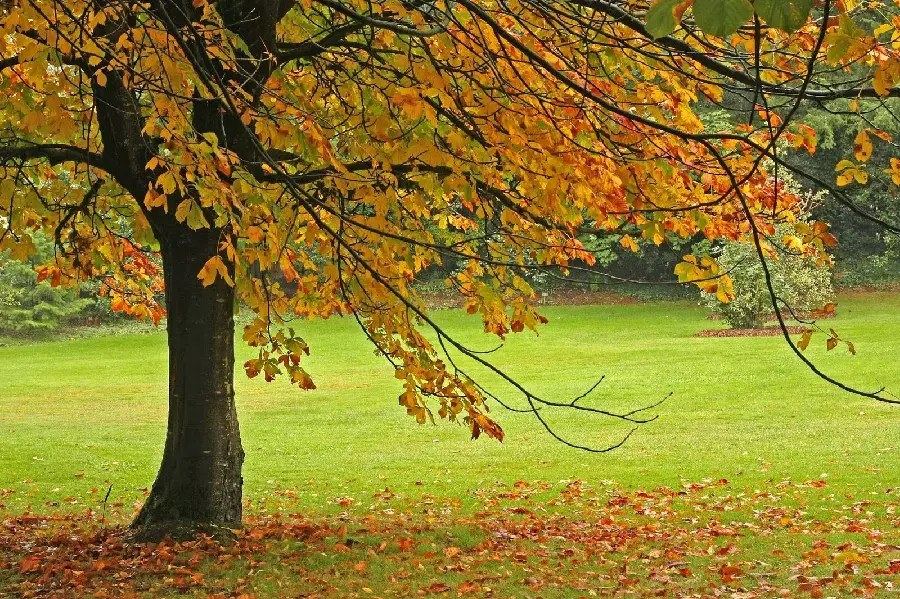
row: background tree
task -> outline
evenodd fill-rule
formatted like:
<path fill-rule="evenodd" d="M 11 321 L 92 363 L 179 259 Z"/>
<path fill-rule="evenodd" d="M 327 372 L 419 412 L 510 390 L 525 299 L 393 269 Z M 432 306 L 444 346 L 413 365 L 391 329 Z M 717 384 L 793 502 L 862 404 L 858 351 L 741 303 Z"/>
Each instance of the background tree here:
<path fill-rule="evenodd" d="M 0 333 L 39 334 L 53 330 L 64 320 L 74 318 L 86 312 L 93 302 L 86 298 L 78 298 L 78 291 L 59 287 L 53 287 L 49 281 L 38 282 L 38 274 L 34 269 L 52 258 L 52 241 L 38 236 L 35 240 L 37 253 L 28 260 L 16 260 L 11 257 L 9 251 L 0 254 Z"/>
<path fill-rule="evenodd" d="M 779 139 L 813 152 L 815 133 L 792 122 L 802 101 L 892 94 L 900 63 L 886 36 L 897 34 L 891 25 L 874 37 L 854 25 L 855 3 L 827 1 L 810 17 L 810 0 L 611 2 L 604 0 L 434 1 L 283 0 L 261 3 L 226 0 L 78 1 L 24 0 L 6 4 L 0 22 L 0 211 L 4 224 L 0 247 L 24 255 L 32 252 L 31 231 L 53 231 L 58 252 L 41 273 L 60 285 L 103 276 L 117 308 L 145 318 L 167 317 L 170 359 L 169 423 L 161 470 L 136 524 L 168 527 L 177 521 L 236 524 L 241 517 L 241 446 L 233 395 L 233 308 L 238 297 L 258 314 L 242 338 L 260 352 L 243 366 L 250 376 L 286 376 L 303 389 L 315 387 L 302 362 L 310 348 L 287 324 L 290 319 L 350 314 L 393 367 L 403 388 L 399 403 L 421 423 L 437 417 L 466 423 L 473 437 L 504 435 L 488 414 L 488 402 L 501 400 L 468 376 L 460 356 L 489 368 L 523 397 L 523 407 L 548 427 L 541 409 L 566 408 L 638 423 L 643 412 L 612 413 L 582 399 L 538 397 L 439 328 L 410 284 L 418 272 L 452 258 L 458 268 L 446 282 L 465 297 L 466 311 L 480 316 L 485 331 L 501 337 L 540 324 L 526 270 L 575 267 L 595 260 L 578 236 L 611 234 L 626 248 L 681 237 L 750 238 L 759 250 L 777 222 L 795 222 L 800 202 L 778 182 L 779 170 L 798 170 L 776 150 Z M 733 131 L 709 130 L 695 112 L 697 101 L 721 102 L 725 91 L 748 99 L 747 123 Z M 730 281 L 711 259 L 681 266 L 682 277 L 727 300 Z M 817 73 L 861 61 L 872 63 L 867 76 L 835 85 Z M 831 241 L 826 226 L 814 222 L 798 251 L 816 255 Z M 153 262 L 139 257 L 155 250 L 162 255 L 166 310 L 155 302 Z"/>

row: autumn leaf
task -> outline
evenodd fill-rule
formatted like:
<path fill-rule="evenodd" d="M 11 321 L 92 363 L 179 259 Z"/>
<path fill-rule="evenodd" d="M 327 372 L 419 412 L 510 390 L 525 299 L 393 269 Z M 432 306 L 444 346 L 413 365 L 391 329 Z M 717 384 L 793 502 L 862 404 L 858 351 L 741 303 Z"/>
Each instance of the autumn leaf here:
<path fill-rule="evenodd" d="M 637 245 L 630 235 L 625 234 L 620 240 L 620 245 L 625 248 L 629 249 L 633 252 L 637 252 L 639 249 Z"/>
<path fill-rule="evenodd" d="M 868 181 L 868 174 L 863 167 L 848 160 L 842 160 L 836 165 L 835 170 L 840 172 L 837 178 L 837 186 L 846 186 L 855 180 L 858 184 L 866 184 Z"/>
<path fill-rule="evenodd" d="M 228 270 L 220 256 L 216 255 L 207 260 L 197 277 L 202 283 L 205 288 L 214 283 L 217 277 L 221 277 L 230 286 L 235 285 L 228 272 Z"/>
<path fill-rule="evenodd" d="M 437 582 L 430 585 L 424 589 L 425 592 L 431 594 L 440 594 L 448 592 L 451 590 L 451 587 L 444 583 L 440 582 Z"/>
<path fill-rule="evenodd" d="M 895 185 L 900 185 L 900 159 L 896 158 L 890 158 L 890 168 L 885 170 L 884 172 L 891 175 L 892 181 Z"/>
<path fill-rule="evenodd" d="M 480 591 L 479 585 L 474 582 L 468 580 L 461 583 L 457 589 L 457 592 L 459 596 L 476 593 Z"/>
<path fill-rule="evenodd" d="M 864 129 L 858 133 L 854 141 L 853 149 L 855 158 L 860 162 L 864 162 L 868 161 L 872 154 L 873 150 L 873 145 L 869 136 L 868 131 Z"/>
<path fill-rule="evenodd" d="M 802 336 L 800 340 L 796 344 L 798 348 L 802 351 L 806 350 L 811 340 L 814 331 L 810 329 L 805 331 Z"/>

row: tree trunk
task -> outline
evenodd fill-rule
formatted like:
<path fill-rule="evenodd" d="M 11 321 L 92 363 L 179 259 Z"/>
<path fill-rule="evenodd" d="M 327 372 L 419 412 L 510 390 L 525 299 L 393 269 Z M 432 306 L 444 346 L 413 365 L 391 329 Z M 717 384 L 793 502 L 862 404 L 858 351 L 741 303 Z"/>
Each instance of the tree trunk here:
<path fill-rule="evenodd" d="M 139 528 L 169 531 L 213 525 L 237 526 L 241 523 L 242 503 L 242 466 L 244 455 L 241 443 L 233 389 L 234 351 L 234 289 L 220 277 L 210 286 L 204 288 L 197 276 L 207 260 L 216 253 L 221 230 L 192 231 L 182 224 L 160 236 L 166 287 L 167 319 L 169 355 L 169 404 L 168 427 L 161 467 L 149 497 L 133 525 Z"/>

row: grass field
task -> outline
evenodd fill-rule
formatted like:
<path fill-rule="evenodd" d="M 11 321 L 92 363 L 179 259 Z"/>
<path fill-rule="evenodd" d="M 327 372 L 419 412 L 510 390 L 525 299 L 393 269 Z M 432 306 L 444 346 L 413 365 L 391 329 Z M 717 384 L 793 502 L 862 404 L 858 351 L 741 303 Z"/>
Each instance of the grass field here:
<path fill-rule="evenodd" d="M 793 481 L 802 491 L 783 494 L 784 509 L 826 514 L 829 523 L 863 499 L 873 505 L 872 525 L 887 531 L 889 543 L 898 544 L 895 487 L 900 486 L 900 409 L 843 393 L 814 377 L 789 351 L 781 338 L 693 338 L 693 332 L 719 326 L 689 304 L 641 305 L 545 308 L 550 321 L 537 336 L 514 335 L 493 359 L 527 386 L 548 398 L 564 399 L 580 395 L 601 375 L 607 376 L 591 401 L 615 409 L 628 409 L 654 402 L 671 392 L 671 398 L 655 410 L 660 419 L 639 429 L 623 448 L 601 456 L 572 450 L 550 439 L 532 416 L 494 411 L 508 435 L 503 445 L 489 440 L 470 441 L 466 429 L 454 425 L 418 426 L 396 402 L 401 389 L 386 364 L 377 357 L 350 320 L 304 323 L 301 327 L 313 351 L 308 365 L 320 389 L 310 393 L 237 375 L 236 388 L 245 449 L 245 495 L 252 515 L 268 514 L 289 497 L 290 509 L 339 530 L 339 519 L 363 519 L 388 486 L 392 501 L 405 502 L 407 512 L 421 515 L 423 496 L 450 503 L 463 520 L 454 541 L 434 541 L 446 513 L 419 530 L 437 547 L 479 546 L 481 536 L 466 519 L 485 511 L 486 495 L 519 481 L 527 496 L 502 499 L 528 501 L 528 511 L 564 495 L 576 479 L 602 497 L 700 482 L 715 498 L 759 496 L 759 488 L 774 491 L 782 481 Z M 61 514 L 98 507 L 110 484 L 109 514 L 113 522 L 126 522 L 150 485 L 161 455 L 166 407 L 165 332 L 0 347 L 0 517 L 24 513 Z M 826 322 L 857 347 L 856 357 L 842 347 L 826 353 L 824 335 L 815 336 L 807 354 L 823 369 L 843 381 L 870 390 L 882 387 L 900 393 L 900 294 L 872 293 L 841 296 L 836 319 Z M 600 417 L 559 413 L 548 415 L 556 430 L 571 440 L 600 446 L 616 442 L 628 428 Z M 458 311 L 441 312 L 440 321 L 475 347 L 490 348 L 476 321 Z M 579 596 L 519 582 L 502 596 Z M 398 570 L 354 570 L 355 548 L 344 558 L 351 578 L 365 573 L 387 582 Z M 745 542 L 748 551 L 769 552 L 776 540 L 761 541 L 750 535 Z M 761 508 L 748 498 L 737 511 L 746 522 L 758 516 Z M 392 595 L 371 582 L 353 588 L 363 596 Z M 512 404 L 521 406 L 518 396 L 496 384 L 490 388 Z M 406 590 L 429 582 L 415 573 Z M 280 593 L 264 585 L 252 588 L 263 595 Z M 452 575 L 457 593 L 466 580 Z M 230 592 L 241 585 L 232 581 L 221 588 Z M 597 501 L 579 507 L 596 513 Z M 343 570 L 328 561 L 335 577 Z M 396 540 L 386 529 L 382 538 Z"/>

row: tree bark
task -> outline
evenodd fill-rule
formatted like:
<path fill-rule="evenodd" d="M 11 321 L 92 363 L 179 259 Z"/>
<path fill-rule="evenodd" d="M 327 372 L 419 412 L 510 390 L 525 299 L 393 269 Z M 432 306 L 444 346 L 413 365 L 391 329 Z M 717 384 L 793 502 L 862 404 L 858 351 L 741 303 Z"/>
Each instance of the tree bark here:
<path fill-rule="evenodd" d="M 241 443 L 233 389 L 234 351 L 234 289 L 220 277 L 210 286 L 204 288 L 197 276 L 207 260 L 216 253 L 221 229 L 192 231 L 181 223 L 160 236 L 166 291 L 169 362 L 169 406 L 168 427 L 161 467 L 149 497 L 134 523 L 134 527 L 174 530 L 185 525 L 224 525 L 232 528 L 240 525 L 242 509 L 242 466 L 244 455 Z"/>

